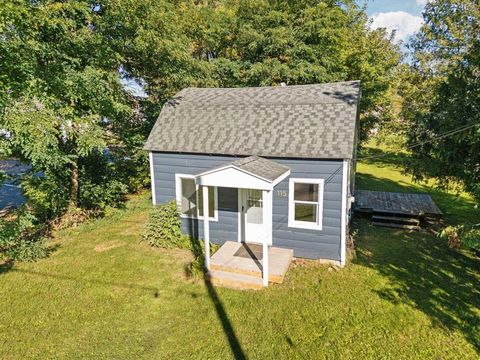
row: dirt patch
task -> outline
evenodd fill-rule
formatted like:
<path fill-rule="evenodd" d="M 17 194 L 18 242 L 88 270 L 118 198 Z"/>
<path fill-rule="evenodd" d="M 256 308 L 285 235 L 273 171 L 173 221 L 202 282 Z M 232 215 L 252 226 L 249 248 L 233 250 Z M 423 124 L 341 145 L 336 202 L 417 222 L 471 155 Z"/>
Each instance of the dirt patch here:
<path fill-rule="evenodd" d="M 97 252 L 103 252 L 108 251 L 112 249 L 124 246 L 124 244 L 123 244 L 118 241 L 110 241 L 112 242 L 103 243 L 96 245 L 94 249 Z"/>

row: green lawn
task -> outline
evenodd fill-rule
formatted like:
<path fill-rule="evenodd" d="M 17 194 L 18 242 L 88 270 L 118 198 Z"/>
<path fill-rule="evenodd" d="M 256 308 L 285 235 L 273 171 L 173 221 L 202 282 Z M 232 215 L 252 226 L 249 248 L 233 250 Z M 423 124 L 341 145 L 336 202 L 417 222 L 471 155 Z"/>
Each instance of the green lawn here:
<path fill-rule="evenodd" d="M 147 196 L 137 196 L 128 202 L 125 209 L 116 211 L 101 220 L 58 234 L 56 243 L 58 247 L 49 258 L 37 262 L 3 266 L 0 275 L 0 359 L 50 358 L 125 359 L 241 358 L 276 359 L 338 359 L 380 358 L 401 359 L 423 358 L 432 359 L 478 359 L 480 352 L 480 260 L 469 253 L 450 250 L 441 239 L 429 234 L 371 227 L 364 219 L 355 221 L 357 256 L 347 268 L 338 271 L 314 264 L 294 266 L 288 273 L 285 282 L 261 291 L 238 291 L 207 286 L 204 282 L 188 279 L 186 269 L 192 257 L 187 251 L 152 249 L 140 241 L 140 233 L 150 205 Z M 452 223 L 480 217 L 468 197 L 458 197 L 413 184 L 387 160 L 359 164 L 358 188 L 430 192 Z"/>

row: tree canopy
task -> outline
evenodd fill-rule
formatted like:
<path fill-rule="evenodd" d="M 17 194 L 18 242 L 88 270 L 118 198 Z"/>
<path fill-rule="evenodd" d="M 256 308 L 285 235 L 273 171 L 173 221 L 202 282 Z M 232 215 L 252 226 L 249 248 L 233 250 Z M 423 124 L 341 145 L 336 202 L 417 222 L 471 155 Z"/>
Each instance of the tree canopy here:
<path fill-rule="evenodd" d="M 414 147 L 408 169 L 419 179 L 428 176 L 435 176 L 439 181 L 440 185 L 447 186 L 452 182 L 462 182 L 467 190 L 480 201 L 480 24 L 480 6 L 478 1 L 466 0 L 438 0 L 427 4 L 424 14 L 424 24 L 411 45 L 413 52 L 414 60 L 407 76 L 409 80 L 403 92 L 405 106 L 403 113 L 409 124 L 409 144 Z"/>
<path fill-rule="evenodd" d="M 26 188 L 32 200 L 39 197 L 39 190 L 44 198 L 55 199 L 55 208 L 61 211 L 69 208 L 85 207 L 90 200 L 81 195 L 86 188 L 79 185 L 96 183 L 99 187 L 112 184 L 111 179 L 100 179 L 93 173 L 99 174 L 102 167 L 97 162 L 95 172 L 88 174 L 92 165 L 107 148 L 112 149 L 124 144 L 121 131 L 134 117 L 133 101 L 121 85 L 118 72 L 120 57 L 96 28 L 99 16 L 92 1 L 70 1 L 66 2 L 48 1 L 30 2 L 17 0 L 8 2 L 1 10 L 0 72 L 1 102 L 1 117 L 0 128 L 4 129 L 2 148 L 4 153 L 19 156 L 32 164 L 34 172 L 41 172 L 43 176 L 30 183 L 37 188 Z"/>

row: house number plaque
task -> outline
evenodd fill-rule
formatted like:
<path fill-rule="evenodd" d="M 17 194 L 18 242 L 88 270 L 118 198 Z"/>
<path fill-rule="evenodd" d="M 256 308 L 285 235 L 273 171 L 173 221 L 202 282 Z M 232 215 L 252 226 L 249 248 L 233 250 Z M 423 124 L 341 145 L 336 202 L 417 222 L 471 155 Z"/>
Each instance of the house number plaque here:
<path fill-rule="evenodd" d="M 280 197 L 287 197 L 288 193 L 287 190 L 277 190 L 277 196 Z"/>

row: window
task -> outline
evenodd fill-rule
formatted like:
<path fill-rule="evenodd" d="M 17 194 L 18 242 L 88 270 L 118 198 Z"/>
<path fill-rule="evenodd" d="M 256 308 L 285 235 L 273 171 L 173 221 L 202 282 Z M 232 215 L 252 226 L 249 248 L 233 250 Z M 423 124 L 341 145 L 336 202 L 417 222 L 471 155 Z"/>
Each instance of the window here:
<path fill-rule="evenodd" d="M 194 177 L 193 175 L 184 175 L 176 174 L 176 198 L 180 213 L 182 217 L 203 219 L 203 186 L 199 186 L 195 184 Z M 218 219 L 217 202 L 217 189 L 214 187 L 208 187 L 209 209 L 209 218 L 216 221 Z"/>
<path fill-rule="evenodd" d="M 214 187 L 208 187 L 208 194 L 209 206 L 208 208 L 209 218 L 215 218 L 215 206 L 216 202 L 215 189 Z M 197 194 L 198 194 L 198 202 L 199 216 L 203 218 L 203 186 L 199 186 Z"/>
<path fill-rule="evenodd" d="M 323 198 L 323 187 L 324 183 L 323 179 L 297 179 L 291 178 L 289 184 L 289 213 L 288 226 L 301 228 L 321 230 L 322 226 Z"/>

